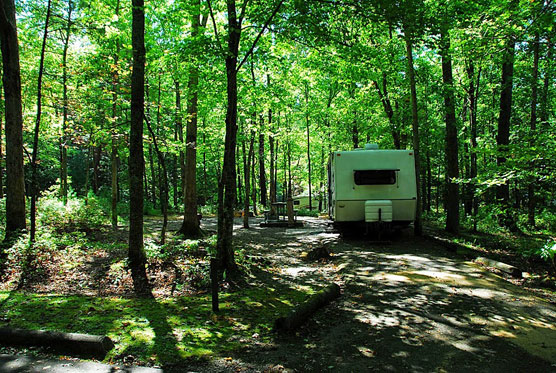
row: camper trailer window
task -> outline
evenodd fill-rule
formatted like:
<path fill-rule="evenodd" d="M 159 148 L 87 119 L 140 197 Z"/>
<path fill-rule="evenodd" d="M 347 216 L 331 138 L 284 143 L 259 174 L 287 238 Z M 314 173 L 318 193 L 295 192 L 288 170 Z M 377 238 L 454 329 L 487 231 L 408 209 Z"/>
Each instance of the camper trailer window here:
<path fill-rule="evenodd" d="M 396 183 L 396 170 L 355 170 L 354 173 L 354 180 L 356 185 L 390 185 Z"/>

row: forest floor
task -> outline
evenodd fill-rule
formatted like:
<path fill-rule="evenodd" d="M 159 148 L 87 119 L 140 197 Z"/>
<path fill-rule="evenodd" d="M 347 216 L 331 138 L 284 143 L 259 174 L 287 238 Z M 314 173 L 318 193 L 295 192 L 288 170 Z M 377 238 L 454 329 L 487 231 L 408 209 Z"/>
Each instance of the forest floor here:
<path fill-rule="evenodd" d="M 437 242 L 413 236 L 409 229 L 380 241 L 365 237 L 343 237 L 322 219 L 303 218 L 304 228 L 259 228 L 260 219 L 252 218 L 250 229 L 242 229 L 239 218 L 234 227 L 234 240 L 248 285 L 243 290 L 222 293 L 222 312 L 211 316 L 209 295 L 175 283 L 179 266 L 167 267 L 161 259 L 150 259 L 150 272 L 155 281 L 156 301 L 140 301 L 130 297 L 131 284 L 124 268 L 126 232 L 84 232 L 92 242 L 105 242 L 91 253 L 62 242 L 61 254 L 48 254 L 54 265 L 44 269 L 41 278 L 29 277 L 20 291 L 12 291 L 22 270 L 13 266 L 0 290 L 0 324 L 110 335 L 118 347 L 107 357 L 106 362 L 160 366 L 169 371 L 355 371 L 556 371 L 556 309 L 553 291 L 525 287 L 531 284 L 503 277 L 470 261 L 468 252 L 462 255 L 449 251 Z M 330 282 L 335 282 L 343 288 L 340 298 L 318 312 L 303 326 L 293 333 L 283 334 L 271 331 L 274 320 Z M 308 262 L 306 253 L 323 245 L 332 253 L 332 258 Z M 147 243 L 158 235 L 160 218 L 154 217 L 146 221 Z M 189 280 L 202 280 L 203 266 L 187 273 Z M 203 218 L 203 230 L 215 231 L 215 218 Z M 179 218 L 170 220 L 170 232 L 179 229 Z M 203 252 L 201 243 L 193 252 Z"/>

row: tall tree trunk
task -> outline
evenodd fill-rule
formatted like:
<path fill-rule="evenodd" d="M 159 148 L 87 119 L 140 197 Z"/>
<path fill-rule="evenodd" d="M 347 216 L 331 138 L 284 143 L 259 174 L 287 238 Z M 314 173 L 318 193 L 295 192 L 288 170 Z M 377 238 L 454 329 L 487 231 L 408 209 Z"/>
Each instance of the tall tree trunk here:
<path fill-rule="evenodd" d="M 264 130 L 264 117 L 262 113 L 260 116 L 259 143 L 259 179 L 260 197 L 260 201 L 263 208 L 267 206 L 267 191 L 266 178 L 265 163 L 264 146 L 265 140 L 264 142 L 265 137 Z"/>
<path fill-rule="evenodd" d="M 25 211 L 25 192 L 22 130 L 23 126 L 20 69 L 15 7 L 13 0 L 4 0 L 1 5 L 0 22 L 0 45 L 2 53 L 3 69 L 3 85 L 5 97 L 5 126 L 6 148 L 6 229 L 5 240 L 9 242 L 15 236 L 17 232 L 26 228 Z"/>
<path fill-rule="evenodd" d="M 154 160 L 152 147 L 152 143 L 149 141 L 148 152 L 149 163 L 151 174 L 151 197 L 152 197 L 151 201 L 154 209 L 156 209 L 157 198 L 156 193 L 156 172 L 154 164 Z M 147 100 L 146 107 L 146 113 L 148 118 L 150 118 L 150 100 L 149 83 L 148 78 L 146 78 L 145 91 L 145 96 Z"/>
<path fill-rule="evenodd" d="M 159 181 L 160 199 L 161 211 L 163 215 L 163 222 L 161 230 L 161 238 L 160 240 L 161 244 L 165 244 L 165 240 L 168 221 L 169 186 L 168 181 L 168 175 L 165 158 L 158 144 L 156 136 L 148 119 L 146 119 L 148 129 L 151 135 L 151 139 L 158 159 L 159 173 Z M 161 85 L 162 75 L 160 72 L 158 82 L 157 109 L 157 131 L 159 134 L 163 125 L 161 121 Z"/>
<path fill-rule="evenodd" d="M 312 210 L 312 186 L 311 167 L 310 144 L 310 133 L 309 110 L 308 106 L 309 98 L 309 86 L 308 82 L 305 82 L 305 100 L 306 106 L 305 110 L 306 128 L 307 150 L 308 170 L 308 182 L 309 204 L 309 210 Z"/>
<path fill-rule="evenodd" d="M 31 243 L 35 241 L 36 227 L 36 203 L 38 196 L 39 190 L 37 170 L 38 152 L 38 146 L 42 108 L 42 79 L 44 71 L 44 64 L 46 44 L 48 35 L 48 29 L 51 11 L 51 0 L 49 0 L 47 6 L 47 10 L 43 38 L 39 66 L 37 89 L 37 111 L 34 131 L 33 146 L 31 162 L 32 169 L 31 182 L 31 200 L 30 221 L 31 223 L 30 238 Z"/>
<path fill-rule="evenodd" d="M 227 103 L 225 144 L 224 157 L 218 195 L 219 199 L 218 210 L 217 255 L 221 268 L 233 276 L 238 270 L 235 262 L 232 242 L 233 238 L 233 204 L 236 198 L 235 173 L 235 158 L 237 127 L 237 77 L 238 53 L 241 30 L 237 17 L 235 0 L 227 0 L 228 22 L 228 39 L 227 52 L 225 60 L 227 84 Z"/>
<path fill-rule="evenodd" d="M 186 157 L 185 180 L 185 194 L 184 198 L 185 206 L 184 218 L 180 232 L 187 237 L 193 238 L 201 236 L 200 223 L 197 214 L 197 191 L 196 178 L 197 136 L 198 114 L 198 94 L 199 72 L 195 61 L 189 69 L 188 94 L 187 113 L 188 111 L 188 123 L 186 133 Z M 192 0 L 193 4 L 195 10 L 191 20 L 192 34 L 192 38 L 196 38 L 199 33 L 200 21 L 200 0 Z M 235 165 L 235 147 L 233 151 L 234 155 L 233 162 Z"/>
<path fill-rule="evenodd" d="M 323 211 L 323 202 L 324 198 L 323 191 L 325 174 L 325 170 L 326 166 L 325 159 L 324 144 L 321 144 L 321 152 L 320 173 L 319 190 L 318 211 L 321 212 Z"/>
<path fill-rule="evenodd" d="M 178 139 L 180 144 L 179 156 L 180 174 L 180 178 L 181 182 L 180 187 L 180 191 L 182 196 L 182 200 L 185 204 L 185 193 L 186 179 L 185 175 L 186 171 L 185 162 L 185 155 L 183 150 L 184 140 L 183 126 L 181 110 L 181 100 L 180 85 L 179 80 L 175 79 L 175 88 L 176 100 L 175 104 L 176 116 L 176 123 L 178 135 Z"/>
<path fill-rule="evenodd" d="M 446 191 L 445 195 L 446 205 L 446 231 L 453 233 L 458 233 L 459 229 L 459 188 L 456 180 L 459 176 L 458 157 L 458 146 L 457 131 L 455 111 L 454 92 L 450 46 L 449 32 L 447 28 L 443 27 L 441 34 L 441 44 L 442 70 L 444 89 L 445 118 L 446 128 L 445 152 L 446 156 Z"/>
<path fill-rule="evenodd" d="M 357 123 L 357 112 L 358 111 L 354 110 L 354 115 L 352 127 L 352 136 L 353 148 L 355 149 L 359 148 L 359 131 Z"/>
<path fill-rule="evenodd" d="M 256 184 L 257 186 L 256 179 L 256 163 L 254 147 L 255 145 L 253 144 L 253 152 L 249 154 L 251 154 L 251 159 L 250 163 L 251 171 L 251 179 L 252 177 L 251 183 L 252 189 L 251 187 L 253 206 L 253 213 L 256 217 L 257 213 L 257 191 Z M 255 134 L 253 130 L 252 137 L 253 137 L 253 141 L 254 143 L 255 138 Z"/>
<path fill-rule="evenodd" d="M 470 123 L 470 180 L 471 178 L 470 187 L 470 193 L 472 200 L 472 210 L 474 229 L 476 231 L 478 208 L 478 199 L 476 195 L 476 187 L 478 171 L 477 162 L 477 104 L 481 70 L 480 68 L 477 74 L 477 84 L 475 88 L 475 80 L 474 65 L 473 61 L 469 61 L 467 68 L 467 72 L 469 80 L 468 95 L 470 113 L 469 117 Z"/>
<path fill-rule="evenodd" d="M 270 131 L 268 141 L 269 141 L 270 163 L 270 203 L 271 215 L 275 216 L 276 212 L 273 204 L 277 202 L 277 190 L 276 169 L 277 167 L 275 157 L 275 149 L 274 132 L 274 128 L 272 120 L 272 109 L 269 108 L 268 112 L 268 116 L 269 130 Z M 270 79 L 267 75 L 268 82 L 267 86 L 270 86 Z"/>
<path fill-rule="evenodd" d="M 387 92 L 387 82 L 386 75 L 384 72 L 382 82 L 384 92 L 382 92 L 377 81 L 373 81 L 373 85 L 375 88 L 378 94 L 390 124 L 394 145 L 395 149 L 401 149 L 400 132 L 398 128 L 394 116 L 394 112 Z"/>
<path fill-rule="evenodd" d="M 146 272 L 146 257 L 143 244 L 143 189 L 142 185 L 143 159 L 143 136 L 145 64 L 144 24 L 145 20 L 143 0 L 132 0 L 132 39 L 133 59 L 131 83 L 131 110 L 129 170 L 130 194 L 130 208 L 129 245 L 128 256 L 135 293 L 140 296 L 152 296 L 150 286 Z"/>
<path fill-rule="evenodd" d="M 206 155 L 206 151 L 204 150 L 203 153 L 203 199 L 206 203 L 208 199 L 208 181 L 207 168 Z M 206 148 L 206 136 L 204 131 L 203 134 L 203 142 L 204 148 L 205 150 Z M 204 118 L 203 119 L 203 128 L 206 128 Z"/>
<path fill-rule="evenodd" d="M 547 39 L 547 45 L 546 60 L 547 62 L 546 67 L 546 71 L 544 72 L 543 87 L 541 95 L 540 106 L 540 111 L 539 116 L 540 122 L 544 128 L 548 124 L 549 104 L 548 95 L 550 80 L 552 77 L 550 68 L 552 63 L 553 63 L 552 58 L 554 44 L 551 42 L 551 38 L 549 36 Z"/>
<path fill-rule="evenodd" d="M 243 218 L 243 224 L 244 228 L 249 228 L 250 201 L 250 192 L 251 187 L 250 180 L 251 176 L 250 174 L 251 162 L 254 152 L 254 133 L 252 130 L 251 133 L 248 154 L 246 154 L 245 142 L 242 143 L 243 151 L 244 176 L 245 184 L 244 207 Z"/>
<path fill-rule="evenodd" d="M 68 106 L 67 79 L 68 81 L 67 72 L 67 55 L 71 33 L 72 22 L 71 18 L 73 7 L 72 0 L 68 0 L 68 15 L 64 39 L 64 43 L 62 59 L 62 72 L 63 94 L 63 110 L 62 133 L 60 148 L 61 150 L 61 157 L 60 164 L 61 170 L 60 174 L 61 178 L 60 183 L 61 193 L 64 205 L 66 205 L 68 196 L 67 159 L 67 133 Z"/>
<path fill-rule="evenodd" d="M 498 122 L 498 132 L 496 137 L 498 150 L 497 162 L 498 172 L 504 172 L 509 143 L 510 125 L 512 102 L 512 92 L 514 64 L 515 44 L 514 36 L 510 36 L 505 49 L 502 68 L 500 107 Z M 507 181 L 497 187 L 496 194 L 498 200 L 506 210 L 503 214 L 501 223 L 512 231 L 516 231 L 516 226 L 510 210 L 509 191 L 509 184 Z"/>
<path fill-rule="evenodd" d="M 4 199 L 4 193 L 3 174 L 4 174 L 3 167 L 4 158 L 3 160 L 2 140 L 2 114 L 0 114 L 0 199 Z M 3 105 L 4 101 L 3 102 L 2 95 L 3 87 L 0 87 L 0 108 L 5 109 L 5 106 Z"/>
<path fill-rule="evenodd" d="M 99 170 L 100 162 L 102 154 L 102 150 L 100 146 L 96 144 L 93 148 L 93 190 L 94 194 L 98 194 L 99 186 L 100 188 L 99 179 L 100 179 L 99 174 Z"/>
<path fill-rule="evenodd" d="M 117 112 L 118 86 L 119 82 L 119 75 L 118 71 L 120 46 L 118 39 L 116 42 L 116 50 L 114 56 L 114 60 L 113 79 L 112 84 L 113 88 L 112 103 L 112 114 L 113 126 L 111 142 L 111 223 L 113 228 L 117 230 L 118 220 L 117 210 L 118 194 L 118 160 L 117 137 L 117 123 L 118 119 Z M 120 2 L 121 1 L 117 0 L 115 11 L 116 16 L 119 16 Z"/>
<path fill-rule="evenodd" d="M 411 108 L 412 116 L 412 133 L 415 162 L 416 188 L 417 193 L 416 200 L 416 215 L 414 225 L 414 234 L 418 236 L 422 235 L 422 220 L 421 216 L 422 208 L 422 201 L 420 193 L 421 192 L 420 183 L 420 167 L 419 132 L 418 111 L 416 87 L 415 75 L 412 51 L 413 45 L 412 36 L 405 30 L 406 55 L 408 63 L 408 73 L 410 85 Z"/>
<path fill-rule="evenodd" d="M 152 148 L 152 144 L 150 143 L 149 142 L 148 152 L 150 169 L 151 173 L 151 193 L 153 208 L 156 208 L 157 203 L 156 186 L 156 172 L 154 164 L 154 160 Z"/>
<path fill-rule="evenodd" d="M 530 143 L 531 147 L 534 147 L 536 138 L 537 104 L 537 83 L 538 77 L 539 55 L 539 35 L 537 32 L 533 44 L 533 68 L 531 84 L 531 104 L 530 127 L 531 132 L 530 135 L 531 140 Z M 533 181 L 528 186 L 528 223 L 531 227 L 535 227 L 535 210 L 536 206 L 535 189 L 536 178 L 532 176 Z M 535 168 L 535 163 L 531 162 L 532 173 L 534 174 Z"/>
<path fill-rule="evenodd" d="M 161 195 L 161 208 L 163 216 L 163 222 L 161 230 L 161 235 L 160 244 L 164 246 L 165 242 L 166 234 L 168 222 L 168 194 L 169 188 L 167 168 L 164 156 L 158 145 L 156 136 L 148 119 L 146 119 L 147 127 L 151 136 L 151 139 L 160 164 L 162 168 L 160 189 Z"/>

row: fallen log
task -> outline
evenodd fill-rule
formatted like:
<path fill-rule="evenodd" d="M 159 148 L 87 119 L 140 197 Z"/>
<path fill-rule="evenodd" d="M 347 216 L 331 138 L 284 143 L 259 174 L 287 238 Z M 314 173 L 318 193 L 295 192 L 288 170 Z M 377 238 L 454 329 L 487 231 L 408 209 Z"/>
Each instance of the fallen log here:
<path fill-rule="evenodd" d="M 281 317 L 276 320 L 274 324 L 275 330 L 287 331 L 291 331 L 296 329 L 300 326 L 315 312 L 340 296 L 340 288 L 337 284 L 333 283 L 313 295 L 306 301 L 296 307 L 285 317 Z"/>
<path fill-rule="evenodd" d="M 518 278 L 522 278 L 522 271 L 515 267 L 511 265 L 501 262 L 482 257 L 475 258 L 475 262 L 486 266 L 495 268 L 513 277 Z"/>
<path fill-rule="evenodd" d="M 107 352 L 113 348 L 114 344 L 110 338 L 106 336 L 91 335 L 85 334 L 56 332 L 52 331 L 19 329 L 5 327 L 0 329 L 0 344 L 8 346 L 16 345 L 23 346 L 32 346 L 47 347 L 64 354 L 73 355 L 77 355 L 83 357 L 92 357 L 102 359 L 106 356 Z"/>

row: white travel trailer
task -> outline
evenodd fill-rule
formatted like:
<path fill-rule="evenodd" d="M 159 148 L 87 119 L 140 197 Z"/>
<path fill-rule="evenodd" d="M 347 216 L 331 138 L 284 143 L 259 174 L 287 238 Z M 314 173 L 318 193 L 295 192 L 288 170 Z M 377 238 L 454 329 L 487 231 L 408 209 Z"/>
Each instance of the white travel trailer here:
<path fill-rule="evenodd" d="M 329 214 L 331 219 L 336 223 L 351 223 L 355 222 L 376 223 L 386 223 L 394 225 L 407 225 L 414 221 L 416 212 L 416 199 L 417 195 L 415 169 L 415 158 L 413 150 L 378 150 L 377 144 L 367 144 L 364 149 L 358 149 L 351 151 L 341 151 L 331 153 L 328 167 L 328 180 Z"/>

